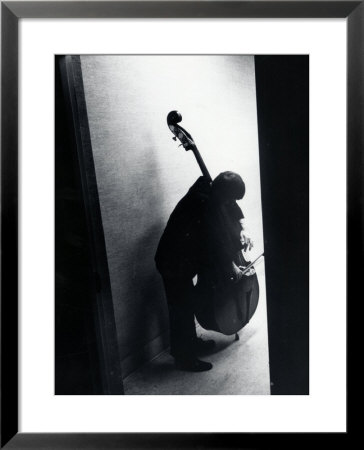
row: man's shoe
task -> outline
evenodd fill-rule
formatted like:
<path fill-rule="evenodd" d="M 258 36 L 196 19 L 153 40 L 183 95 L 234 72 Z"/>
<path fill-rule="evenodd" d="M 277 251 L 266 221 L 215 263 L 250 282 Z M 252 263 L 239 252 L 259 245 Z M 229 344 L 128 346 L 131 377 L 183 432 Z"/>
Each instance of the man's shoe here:
<path fill-rule="evenodd" d="M 208 362 L 202 361 L 196 358 L 192 358 L 194 359 L 180 360 L 176 360 L 176 368 L 180 370 L 188 371 L 193 372 L 201 372 L 210 370 L 213 366 L 212 364 Z"/>
<path fill-rule="evenodd" d="M 214 349 L 216 345 L 215 341 L 213 340 L 206 340 L 206 341 L 201 338 L 196 338 L 195 348 L 196 352 L 200 354 L 202 353 L 206 353 Z"/>

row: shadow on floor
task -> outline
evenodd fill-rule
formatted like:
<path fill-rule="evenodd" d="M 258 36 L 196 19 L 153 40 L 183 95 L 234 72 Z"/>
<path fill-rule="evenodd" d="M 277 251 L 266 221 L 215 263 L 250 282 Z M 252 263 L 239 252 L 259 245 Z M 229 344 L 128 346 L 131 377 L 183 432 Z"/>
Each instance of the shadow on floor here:
<path fill-rule="evenodd" d="M 194 373 L 177 370 L 174 364 L 174 359 L 169 355 L 168 351 L 164 352 L 125 379 L 124 386 L 126 395 L 184 395 L 249 394 L 269 394 L 269 382 L 267 361 L 262 364 L 258 364 L 261 368 L 257 371 L 257 365 L 252 363 L 252 352 L 257 349 L 253 342 L 257 332 L 244 333 L 245 329 L 241 334 L 240 340 L 236 341 L 234 336 L 219 336 L 215 333 L 205 331 L 201 333 L 205 339 L 212 338 L 216 340 L 216 346 L 213 351 L 201 356 L 201 359 L 212 362 L 214 368 L 210 371 L 201 373 Z"/>

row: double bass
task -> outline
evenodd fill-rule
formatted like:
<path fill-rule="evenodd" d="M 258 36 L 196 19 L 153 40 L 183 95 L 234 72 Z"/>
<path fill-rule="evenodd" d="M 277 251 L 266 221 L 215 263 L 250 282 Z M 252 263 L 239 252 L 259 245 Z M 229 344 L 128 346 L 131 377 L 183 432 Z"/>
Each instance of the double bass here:
<path fill-rule="evenodd" d="M 240 281 L 234 283 L 232 279 L 228 279 L 216 270 L 211 270 L 210 266 L 202 267 L 197 276 L 197 281 L 195 288 L 197 305 L 195 312 L 196 319 L 204 329 L 216 331 L 226 335 L 234 334 L 238 340 L 238 332 L 248 323 L 257 309 L 259 297 L 259 288 L 258 279 L 254 269 L 254 265 L 261 255 L 252 262 L 246 260 L 241 250 L 234 256 L 234 263 L 242 270 L 243 275 Z M 170 130 L 174 135 L 173 140 L 179 140 L 186 151 L 192 151 L 204 177 L 211 183 L 212 179 L 192 137 L 182 126 L 178 125 L 182 120 L 181 114 L 177 111 L 171 111 L 167 117 L 167 123 Z"/>

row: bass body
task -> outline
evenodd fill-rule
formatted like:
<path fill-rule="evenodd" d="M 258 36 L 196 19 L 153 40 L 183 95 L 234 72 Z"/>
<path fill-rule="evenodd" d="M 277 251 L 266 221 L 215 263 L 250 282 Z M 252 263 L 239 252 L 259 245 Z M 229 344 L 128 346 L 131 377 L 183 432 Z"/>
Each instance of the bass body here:
<path fill-rule="evenodd" d="M 240 281 L 234 282 L 216 274 L 216 270 L 207 270 L 201 271 L 198 275 L 198 280 L 196 286 L 196 296 L 197 306 L 195 315 L 198 322 L 204 329 L 216 331 L 228 335 L 232 335 L 242 329 L 250 320 L 257 309 L 259 298 L 259 285 L 256 273 L 249 275 L 244 275 Z M 234 262 L 241 267 L 245 267 L 249 265 L 241 253 L 236 255 Z"/>

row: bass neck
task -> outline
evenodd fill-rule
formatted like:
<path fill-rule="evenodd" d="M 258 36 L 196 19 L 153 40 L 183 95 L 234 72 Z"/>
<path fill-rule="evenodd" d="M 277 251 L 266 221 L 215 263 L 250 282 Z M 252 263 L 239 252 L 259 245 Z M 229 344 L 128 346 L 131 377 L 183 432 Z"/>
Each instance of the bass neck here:
<path fill-rule="evenodd" d="M 190 150 L 193 152 L 197 162 L 201 170 L 204 177 L 211 183 L 212 179 L 206 166 L 204 162 L 190 133 L 186 130 L 179 124 L 182 120 L 182 115 L 178 111 L 174 110 L 169 112 L 167 116 L 167 123 L 170 130 L 174 135 L 174 140 L 179 140 L 186 151 Z"/>
<path fill-rule="evenodd" d="M 194 155 L 202 173 L 205 178 L 210 182 L 212 182 L 212 179 L 210 174 L 205 164 L 199 151 L 195 145 L 192 149 L 191 149 Z"/>

